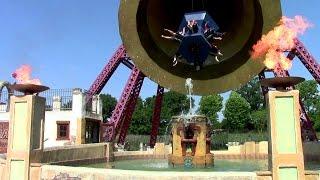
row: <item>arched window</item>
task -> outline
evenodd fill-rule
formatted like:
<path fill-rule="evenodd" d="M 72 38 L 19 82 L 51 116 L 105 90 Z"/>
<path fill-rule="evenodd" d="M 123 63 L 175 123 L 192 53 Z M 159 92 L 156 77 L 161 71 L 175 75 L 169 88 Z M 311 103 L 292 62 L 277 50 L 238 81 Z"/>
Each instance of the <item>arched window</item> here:
<path fill-rule="evenodd" d="M 6 81 L 0 81 L 0 112 L 7 112 L 9 111 L 10 101 L 10 97 L 12 94 L 12 93 L 9 87 L 10 85 L 10 83 Z"/>

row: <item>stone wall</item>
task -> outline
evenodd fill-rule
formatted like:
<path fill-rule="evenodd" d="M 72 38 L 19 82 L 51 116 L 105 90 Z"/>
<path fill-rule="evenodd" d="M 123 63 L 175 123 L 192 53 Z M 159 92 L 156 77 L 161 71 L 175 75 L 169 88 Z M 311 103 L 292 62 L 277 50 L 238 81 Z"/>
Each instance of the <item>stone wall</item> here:
<path fill-rule="evenodd" d="M 1 180 L 6 178 L 4 176 L 5 173 L 4 173 L 6 170 L 6 160 L 4 159 L 2 158 L 4 157 L 0 157 L 0 178 Z"/>
<path fill-rule="evenodd" d="M 244 144 L 238 145 L 229 145 L 227 151 L 210 151 L 214 154 L 214 158 L 219 159 L 264 159 L 268 158 L 268 142 L 266 141 L 263 141 L 259 142 L 245 142 Z"/>
<path fill-rule="evenodd" d="M 98 161 L 99 160 L 103 161 L 106 160 L 108 161 L 113 160 L 113 156 L 112 149 L 114 148 L 110 148 L 110 144 L 108 143 L 100 143 L 96 144 L 88 144 L 72 146 L 59 147 L 55 148 L 48 148 L 43 150 L 45 151 L 35 150 L 37 151 L 32 151 L 31 162 L 35 163 L 37 162 L 54 164 L 81 163 L 85 162 L 89 163 Z"/>
<path fill-rule="evenodd" d="M 260 172 L 256 172 L 257 176 L 256 180 L 272 180 L 272 173 L 269 171 L 262 171 Z M 320 176 L 319 172 L 315 171 L 305 171 L 305 180 L 318 180 Z"/>
<path fill-rule="evenodd" d="M 267 171 L 263 172 L 179 172 L 143 171 L 128 170 L 106 169 L 99 169 L 80 167 L 68 167 L 49 165 L 43 165 L 41 169 L 41 179 L 51 179 L 55 178 L 60 179 L 64 178 L 83 179 L 97 179 L 102 180 L 106 179 L 111 180 L 122 180 L 135 179 L 172 180 L 170 179 L 180 180 L 191 179 L 196 180 L 219 179 L 226 179 L 249 180 L 272 180 L 272 176 L 271 172 Z M 306 180 L 312 180 L 319 179 L 319 172 L 305 171 Z"/>
<path fill-rule="evenodd" d="M 43 179 L 47 179 L 60 178 L 64 177 L 65 178 L 94 179 L 105 180 L 103 179 L 114 180 L 123 180 L 134 179 L 145 180 L 149 179 L 158 180 L 156 179 L 165 180 L 173 180 L 171 179 L 180 180 L 191 179 L 196 180 L 219 179 L 227 179 L 252 180 L 257 178 L 256 173 L 252 172 L 166 172 L 156 171 L 158 172 L 150 171 L 140 171 L 128 170 L 106 169 L 99 169 L 79 167 L 65 167 L 49 165 L 42 166 L 41 177 Z"/>
<path fill-rule="evenodd" d="M 303 145 L 304 157 L 305 161 L 315 161 L 320 162 L 320 142 L 307 142 L 303 143 Z"/>
<path fill-rule="evenodd" d="M 120 160 L 124 160 L 141 159 L 151 159 L 155 158 L 155 155 L 153 150 L 149 150 L 151 151 L 124 151 L 114 152 L 114 160 L 116 161 Z M 163 157 L 164 156 L 160 157 L 163 158 Z"/>

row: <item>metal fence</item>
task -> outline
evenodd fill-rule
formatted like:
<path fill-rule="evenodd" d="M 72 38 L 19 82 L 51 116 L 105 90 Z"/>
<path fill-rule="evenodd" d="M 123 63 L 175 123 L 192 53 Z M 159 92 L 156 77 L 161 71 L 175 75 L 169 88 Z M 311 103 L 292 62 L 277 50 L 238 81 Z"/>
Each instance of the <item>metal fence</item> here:
<path fill-rule="evenodd" d="M 72 110 L 73 93 L 73 89 L 50 89 L 50 90 L 40 93 L 39 96 L 47 98 L 46 99 L 46 111 L 52 111 L 53 109 L 53 105 L 54 99 L 59 99 L 59 100 L 61 103 L 60 111 L 67 111 Z"/>
<path fill-rule="evenodd" d="M 54 98 L 59 100 L 61 103 L 60 110 L 63 111 L 67 111 L 72 110 L 73 93 L 73 89 L 50 89 L 50 90 L 40 93 L 39 96 L 46 98 L 46 111 L 52 111 L 53 109 Z M 1 94 L 0 99 L 0 112 L 8 112 L 9 110 L 9 95 L 8 91 L 4 90 Z M 22 93 L 16 92 L 15 90 L 14 95 L 22 95 Z"/>

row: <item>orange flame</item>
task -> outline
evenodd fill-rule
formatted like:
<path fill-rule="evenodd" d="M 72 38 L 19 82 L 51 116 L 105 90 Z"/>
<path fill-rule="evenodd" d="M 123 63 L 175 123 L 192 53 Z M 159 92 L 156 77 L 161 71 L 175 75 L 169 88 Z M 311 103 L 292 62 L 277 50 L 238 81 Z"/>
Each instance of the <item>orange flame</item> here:
<path fill-rule="evenodd" d="M 13 77 L 17 80 L 19 84 L 30 84 L 41 85 L 41 83 L 39 79 L 31 79 L 31 75 L 32 69 L 30 65 L 22 65 L 20 68 L 16 69 L 12 75 L 12 77 Z"/>
<path fill-rule="evenodd" d="M 312 26 L 306 19 L 301 16 L 296 16 L 292 19 L 283 16 L 280 21 L 278 25 L 271 31 L 267 34 L 262 36 L 261 40 L 260 40 L 252 47 L 251 58 L 256 59 L 261 58 L 265 56 L 264 62 L 263 62 L 268 69 L 278 69 L 289 70 L 292 66 L 291 61 L 285 56 L 283 52 L 292 50 L 295 46 L 294 40 L 300 35 L 304 33 L 308 28 Z"/>

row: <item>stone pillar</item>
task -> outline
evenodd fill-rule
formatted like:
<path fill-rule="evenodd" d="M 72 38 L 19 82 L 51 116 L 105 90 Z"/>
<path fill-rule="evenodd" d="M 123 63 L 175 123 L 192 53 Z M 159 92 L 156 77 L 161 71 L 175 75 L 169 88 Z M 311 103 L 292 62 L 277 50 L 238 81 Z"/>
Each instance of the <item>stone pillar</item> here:
<path fill-rule="evenodd" d="M 53 111 L 60 111 L 61 109 L 61 97 L 59 96 L 54 96 L 53 99 Z"/>
<path fill-rule="evenodd" d="M 201 119 L 200 121 L 196 121 L 196 126 L 200 128 L 199 131 L 195 132 L 198 134 L 197 137 L 197 143 L 196 148 L 195 157 L 201 157 L 205 158 L 206 152 L 206 141 L 207 127 L 206 120 Z M 198 117 L 199 119 L 203 117 Z M 205 162 L 204 160 L 203 162 Z"/>
<path fill-rule="evenodd" d="M 165 158 L 167 154 L 166 155 L 165 143 L 156 143 L 154 147 L 154 154 L 155 158 L 161 158 L 161 159 Z"/>
<path fill-rule="evenodd" d="M 97 111 L 97 114 L 102 115 L 103 104 L 102 99 L 100 95 L 98 95 Z"/>
<path fill-rule="evenodd" d="M 32 152 L 36 150 L 43 149 L 44 126 L 45 112 L 45 98 L 37 96 L 31 95 L 17 97 L 13 96 L 11 97 L 9 129 L 8 143 L 7 162 L 7 179 L 14 180 L 18 179 L 23 180 L 31 179 L 30 174 L 30 163 L 32 159 L 35 159 L 35 157 L 31 157 Z"/>
<path fill-rule="evenodd" d="M 301 137 L 299 106 L 299 91 L 295 90 L 290 91 L 270 91 L 267 95 L 267 99 L 269 114 L 270 119 L 268 124 L 269 134 L 269 169 L 272 173 L 273 179 L 276 180 L 286 180 L 288 179 L 293 180 L 297 179 L 301 180 L 305 179 L 304 170 L 304 161 Z"/>
<path fill-rule="evenodd" d="M 92 98 L 92 105 L 91 112 L 97 114 L 98 114 L 98 96 L 96 95 L 95 94 Z"/>
<path fill-rule="evenodd" d="M 75 89 L 73 89 L 73 95 L 72 106 L 73 118 L 76 119 L 77 124 L 76 127 L 76 139 L 75 144 L 77 145 L 84 144 L 85 142 L 85 119 L 84 117 L 86 108 L 85 107 L 85 98 L 84 94 L 81 89 L 77 88 Z"/>
<path fill-rule="evenodd" d="M 83 116 L 85 113 L 85 98 L 84 94 L 83 94 L 81 89 L 77 88 L 75 89 L 73 89 L 73 93 L 72 108 L 73 113 L 76 118 L 83 117 Z"/>
<path fill-rule="evenodd" d="M 184 120 L 174 117 L 172 120 L 172 150 L 173 148 L 172 154 L 173 156 L 182 157 L 182 150 L 181 141 L 182 141 L 181 137 L 179 133 L 180 133 L 180 128 L 184 128 L 183 121 Z"/>

